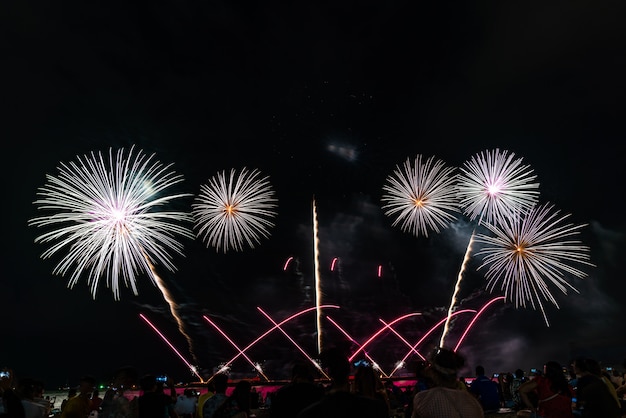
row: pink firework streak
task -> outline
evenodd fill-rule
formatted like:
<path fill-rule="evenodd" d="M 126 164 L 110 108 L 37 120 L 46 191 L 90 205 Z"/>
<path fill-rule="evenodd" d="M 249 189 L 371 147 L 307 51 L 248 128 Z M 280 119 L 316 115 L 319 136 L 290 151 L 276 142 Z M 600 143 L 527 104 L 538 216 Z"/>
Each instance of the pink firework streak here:
<path fill-rule="evenodd" d="M 416 354 L 423 360 L 426 360 L 422 354 L 418 351 L 403 337 L 394 329 L 390 326 L 392 325 L 386 323 L 386 322 L 379 318 L 379 321 L 388 329 L 393 333 L 403 342 Z"/>
<path fill-rule="evenodd" d="M 230 365 L 240 356 L 263 339 L 269 334 L 284 324 L 304 314 L 312 311 L 317 309 L 317 307 L 311 307 L 298 312 L 288 317 L 269 329 L 254 340 L 241 350 L 240 352 L 227 362 L 224 364 Z M 339 309 L 340 307 L 336 305 L 321 305 L 320 308 L 330 308 Z M 214 375 L 208 380 L 210 380 L 216 375 Z"/>
<path fill-rule="evenodd" d="M 266 381 L 269 381 L 268 377 L 265 375 L 259 365 L 255 363 L 245 354 L 243 350 L 239 349 L 239 348 L 235 342 L 223 331 L 212 321 L 207 317 L 203 315 L 203 318 L 219 331 L 222 336 L 228 340 L 231 344 L 253 367 L 255 369 L 263 376 Z"/>
<path fill-rule="evenodd" d="M 286 271 L 290 263 L 293 259 L 293 257 L 289 257 L 286 261 L 284 265 L 283 270 Z"/>
<path fill-rule="evenodd" d="M 421 313 L 410 313 L 412 314 L 407 314 L 399 317 L 390 322 L 389 324 L 384 326 L 376 332 L 367 340 L 350 356 L 349 361 L 352 362 L 356 355 L 361 351 L 375 339 L 390 326 L 396 323 L 409 317 L 414 316 L 421 315 Z"/>
<path fill-rule="evenodd" d="M 482 307 L 476 314 L 465 330 L 453 351 L 457 351 L 467 334 L 479 317 L 486 309 L 488 307 L 492 304 L 499 300 L 503 300 L 506 298 L 504 296 L 498 297 L 497 297 L 491 300 Z"/>
<path fill-rule="evenodd" d="M 167 344 L 181 359 L 189 368 L 200 380 L 202 383 L 203 379 L 197 372 L 196 367 L 192 366 L 182 355 L 166 337 L 142 314 L 138 314 Z"/>
<path fill-rule="evenodd" d="M 416 349 L 432 332 L 444 323 L 445 323 L 448 317 L 446 316 L 425 333 L 422 337 L 417 343 L 412 346 L 412 349 Z M 413 350 L 410 350 L 402 359 L 390 374 L 390 378 L 395 373 L 406 360 L 409 356 Z M 476 313 L 476 310 L 468 309 L 460 310 L 455 312 L 450 316 L 455 316 L 462 313 L 467 313 L 469 312 Z"/>
<path fill-rule="evenodd" d="M 328 316 L 325 318 L 328 320 L 341 332 L 352 342 L 358 346 L 360 346 L 360 344 L 351 336 L 336 322 L 331 318 Z M 364 350 L 363 351 L 363 352 L 366 358 L 371 362 L 373 367 L 381 372 L 386 379 L 388 376 L 380 367 L 376 361 Z"/>
<path fill-rule="evenodd" d="M 259 307 L 256 308 L 279 330 L 280 330 L 309 361 L 329 380 L 329 377 L 324 371 L 319 364 L 308 355 L 305 350 L 300 347 L 293 338 L 290 337 L 270 316 Z"/>
<path fill-rule="evenodd" d="M 331 263 L 330 270 L 330 271 L 334 271 L 336 263 L 337 263 L 338 259 L 336 256 L 335 259 L 334 257 Z"/>

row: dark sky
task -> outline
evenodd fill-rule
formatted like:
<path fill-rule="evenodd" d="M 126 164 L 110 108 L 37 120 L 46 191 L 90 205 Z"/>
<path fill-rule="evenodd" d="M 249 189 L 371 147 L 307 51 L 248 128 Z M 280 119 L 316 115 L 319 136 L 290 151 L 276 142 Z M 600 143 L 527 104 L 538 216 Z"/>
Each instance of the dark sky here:
<path fill-rule="evenodd" d="M 591 3 L 564 2 L 539 5 L 395 1 L 372 6 L 359 2 L 249 5 L 245 2 L 155 2 L 147 8 L 121 3 L 3 1 L 2 121 L 5 237 L 0 284 L 3 313 L 0 365 L 13 368 L 17 376 L 42 377 L 50 388 L 77 381 L 85 373 L 106 380 L 117 367 L 132 364 L 142 372 L 166 373 L 185 382 L 194 378 L 181 360 L 138 315 L 143 312 L 190 361 L 194 355 L 204 374 L 237 353 L 201 316 L 211 316 L 242 348 L 272 325 L 255 309 L 259 306 L 277 321 L 314 304 L 310 287 L 314 284 L 312 200 L 315 195 L 319 222 L 321 279 L 327 302 L 343 306 L 333 316 L 361 343 L 385 322 L 410 312 L 423 312 L 422 316 L 397 328 L 413 342 L 445 314 L 474 224 L 462 216 L 441 234 L 417 238 L 391 226 L 380 205 L 385 178 L 408 157 L 432 155 L 456 167 L 480 151 L 497 148 L 512 152 L 533 168 L 540 184 L 540 201 L 553 203 L 577 224 L 588 224 L 581 234 L 595 264 L 586 280 L 570 279 L 581 294 L 556 295 L 560 310 L 548 304 L 546 311 L 551 323 L 547 328 L 540 312 L 498 302 L 485 312 L 461 348 L 468 359 L 468 376 L 479 362 L 490 372 L 538 367 L 550 359 L 565 363 L 578 354 L 592 355 L 605 364 L 620 365 L 626 355 L 623 204 L 625 200 L 623 152 L 626 69 L 624 3 L 604 0 Z M 36 214 L 36 192 L 59 165 L 86 153 L 134 146 L 172 167 L 186 178 L 178 190 L 193 194 L 218 171 L 244 167 L 256 168 L 268 176 L 278 199 L 276 226 L 258 248 L 220 255 L 197 240 L 184 240 L 185 257 L 175 257 L 176 272 L 161 271 L 193 341 L 191 349 L 179 330 L 159 290 L 145 277 L 139 277 L 139 296 L 124 288 L 119 302 L 104 286 L 93 301 L 85 280 L 68 290 L 66 278 L 51 275 L 56 261 L 39 258 L 46 247 L 33 241 L 40 231 L 26 224 Z M 286 363 L 300 355 L 283 334 L 275 333 L 246 354 L 266 364 L 270 377 L 284 377 Z M 460 293 L 462 308 L 477 309 L 500 292 L 487 293 L 479 259 L 471 259 Z M 305 315 L 285 329 L 312 355 L 315 351 L 315 316 Z M 396 337 L 389 334 L 371 347 L 371 355 L 389 363 L 406 350 Z M 341 338 L 328 322 L 322 330 L 329 344 Z M 233 372 L 246 373 L 252 368 L 240 359 L 233 364 Z M 287 273 L 281 268 L 290 255 L 299 259 Z M 450 337 L 455 340 L 468 322 L 457 322 Z M 328 271 L 332 258 L 339 257 L 339 271 Z M 376 266 L 383 265 L 383 278 L 376 278 Z M 439 332 L 425 347 L 438 343 Z M 192 199 L 178 203 L 188 210 Z"/>

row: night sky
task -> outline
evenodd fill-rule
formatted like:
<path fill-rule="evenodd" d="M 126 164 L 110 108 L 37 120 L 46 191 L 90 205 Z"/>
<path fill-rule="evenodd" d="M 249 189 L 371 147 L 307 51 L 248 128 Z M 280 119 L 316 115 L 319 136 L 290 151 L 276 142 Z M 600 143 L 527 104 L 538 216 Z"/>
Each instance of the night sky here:
<path fill-rule="evenodd" d="M 3 311 L 0 365 L 12 368 L 16 375 L 43 378 L 48 388 L 73 384 L 86 373 L 105 381 L 119 366 L 134 365 L 143 373 L 165 373 L 180 381 L 195 380 L 184 363 L 138 315 L 143 312 L 205 376 L 238 353 L 201 315 L 214 319 L 241 349 L 272 326 L 256 307 L 260 307 L 277 321 L 315 304 L 312 205 L 315 197 L 319 224 L 320 270 L 325 302 L 342 306 L 327 312 L 361 343 L 385 322 L 412 311 L 423 314 L 398 325 L 398 332 L 414 343 L 446 313 L 474 223 L 462 215 L 441 233 L 417 238 L 395 227 L 381 208 L 382 186 L 398 164 L 417 155 L 434 156 L 457 168 L 480 151 L 497 149 L 510 151 L 532 168 L 540 185 L 540 203 L 552 203 L 576 224 L 585 224 L 580 239 L 592 250 L 588 279 L 569 278 L 580 293 L 562 294 L 552 288 L 561 309 L 547 303 L 548 328 L 539 311 L 499 302 L 488 308 L 460 348 L 468 361 L 463 374 L 472 375 L 476 364 L 484 365 L 488 373 L 540 367 L 550 359 L 566 364 L 576 355 L 590 355 L 606 365 L 620 366 L 626 355 L 624 180 L 623 156 L 626 58 L 623 2 L 601 0 L 593 3 L 528 4 L 467 2 L 461 3 L 396 1 L 372 6 L 359 2 L 249 5 L 245 2 L 156 2 L 145 8 L 120 2 L 99 3 L 6 1 L 0 7 L 3 40 L 2 89 L 5 199 L 2 208 L 5 228 L 0 289 Z M 278 200 L 275 226 L 260 246 L 237 253 L 220 254 L 199 240 L 183 239 L 184 256 L 174 256 L 177 272 L 159 271 L 172 293 L 193 343 L 190 348 L 161 294 L 146 275 L 138 277 L 139 296 L 124 287 L 118 302 L 104 285 L 93 300 L 85 279 L 69 290 L 66 278 L 51 274 L 59 257 L 40 259 L 46 246 L 33 242 L 41 230 L 28 226 L 28 220 L 40 214 L 34 204 L 36 193 L 61 162 L 75 161 L 77 155 L 134 146 L 185 176 L 174 191 L 193 194 L 218 171 L 249 167 L 267 175 Z M 279 331 L 246 353 L 265 364 L 268 377 L 286 378 L 289 361 L 302 355 Z M 478 309 L 501 292 L 487 292 L 479 258 L 470 258 L 460 293 L 460 309 Z M 315 317 L 308 313 L 284 328 L 310 355 L 316 354 Z M 389 365 L 407 348 L 392 334 L 372 344 L 370 355 Z M 326 345 L 345 339 L 326 321 L 321 331 Z M 233 375 L 253 375 L 250 365 L 240 358 L 233 365 Z M 468 321 L 467 317 L 455 323 L 449 339 L 455 343 Z M 439 341 L 440 331 L 423 346 L 425 356 Z M 191 198 L 177 201 L 177 210 L 191 210 Z M 339 259 L 336 271 L 328 269 L 334 257 Z M 289 257 L 295 257 L 286 272 L 282 268 Z"/>

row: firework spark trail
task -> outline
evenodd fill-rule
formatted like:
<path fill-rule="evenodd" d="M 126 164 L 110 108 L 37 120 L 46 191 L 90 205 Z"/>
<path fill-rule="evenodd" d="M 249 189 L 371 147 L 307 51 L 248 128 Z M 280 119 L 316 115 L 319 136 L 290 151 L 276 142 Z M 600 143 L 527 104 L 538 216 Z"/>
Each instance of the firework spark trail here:
<path fill-rule="evenodd" d="M 399 361 L 397 365 L 394 369 L 389 375 L 391 378 L 395 372 L 400 368 L 402 364 L 404 364 L 406 360 L 413 351 L 412 350 L 415 349 L 420 346 L 421 343 L 437 328 L 446 321 L 447 317 L 445 317 L 432 327 L 413 345 L 411 350 L 409 350 L 405 356 Z M 456 311 L 451 315 L 453 316 L 460 315 L 458 314 L 471 312 L 472 313 L 476 313 L 476 310 L 468 309 Z"/>
<path fill-rule="evenodd" d="M 416 236 L 422 234 L 427 237 L 429 228 L 439 233 L 440 229 L 446 227 L 456 217 L 451 213 L 458 212 L 458 204 L 456 200 L 453 175 L 455 168 L 445 166 L 443 162 L 432 157 L 423 162 L 421 154 L 416 156 L 413 166 L 407 157 L 402 170 L 398 165 L 393 174 L 387 177 L 383 190 L 385 193 L 382 198 L 383 206 L 386 216 L 396 216 L 393 226 L 400 224 L 402 230 L 411 233 Z"/>
<path fill-rule="evenodd" d="M 330 317 L 326 315 L 326 319 L 328 320 L 342 333 L 352 342 L 358 346 L 361 345 L 351 336 L 335 321 Z M 389 377 L 380 367 L 378 363 L 369 355 L 367 351 L 363 350 L 365 356 L 372 364 L 373 368 L 380 371 L 385 378 Z"/>
<path fill-rule="evenodd" d="M 454 351 L 457 351 L 461 344 L 464 340 L 469 331 L 477 320 L 486 309 L 492 304 L 499 300 L 505 300 L 505 296 L 501 296 L 492 299 L 488 302 L 479 310 L 471 321 L 466 328 L 464 332 L 455 346 Z"/>
<path fill-rule="evenodd" d="M 293 338 L 292 338 L 281 328 L 279 324 L 274 321 L 270 316 L 259 307 L 256 307 L 276 328 L 283 333 L 306 358 L 328 379 L 329 377 L 324 371 L 320 365 L 306 353 L 306 351 L 301 348 Z"/>
<path fill-rule="evenodd" d="M 183 361 L 189 368 L 191 372 L 192 372 L 199 378 L 201 382 L 203 381 L 202 377 L 197 373 L 197 368 L 189 363 L 183 356 L 165 336 L 157 327 L 142 314 L 138 314 L 166 343 Z"/>
<path fill-rule="evenodd" d="M 189 351 L 193 358 L 195 363 L 198 364 L 198 360 L 193 349 L 193 341 L 191 337 L 185 330 L 184 324 L 177 310 L 178 305 L 172 296 L 164 282 L 161 278 L 157 273 L 153 265 L 147 260 L 152 272 L 155 282 L 157 286 L 161 292 L 170 309 L 170 312 L 174 318 L 177 323 L 178 329 L 181 334 L 186 338 L 188 345 Z"/>
<path fill-rule="evenodd" d="M 269 378 L 263 373 L 263 371 L 258 363 L 254 363 L 245 353 L 245 350 L 241 350 L 237 345 L 225 332 L 221 330 L 221 328 L 207 317 L 208 316 L 203 315 L 203 318 L 210 324 L 238 351 L 240 355 L 242 355 L 265 380 L 269 382 Z"/>
<path fill-rule="evenodd" d="M 474 231 L 473 231 L 469 241 L 461 268 L 458 274 L 457 279 L 449 307 L 443 331 L 440 340 L 439 347 L 444 347 L 445 339 L 449 330 L 449 326 L 454 308 L 456 304 L 458 294 L 460 290 L 463 276 L 467 264 L 469 260 L 473 241 L 474 241 Z"/>
<path fill-rule="evenodd" d="M 193 220 L 188 213 L 156 210 L 176 199 L 191 196 L 187 194 L 161 195 L 169 188 L 183 181 L 183 177 L 169 170 L 172 164 L 166 166 L 140 151 L 133 155 L 134 145 L 126 156 L 123 149 L 119 149 L 116 154 L 110 148 L 107 162 L 99 152 L 77 157 L 77 162 L 61 163 L 58 176 L 47 175 L 48 184 L 38 190 L 39 199 L 34 202 L 41 209 L 56 211 L 53 215 L 34 218 L 28 224 L 35 226 L 53 226 L 59 228 L 38 236 L 35 241 L 44 243 L 55 242 L 41 257 L 47 258 L 66 248 L 70 249 L 53 270 L 54 274 L 64 275 L 73 269 L 67 287 L 72 288 L 84 272 L 88 271 L 88 283 L 95 300 L 100 278 L 104 275 L 108 287 L 112 288 L 114 299 L 119 300 L 119 283 L 121 279 L 138 296 L 136 278 L 139 270 L 143 270 L 162 293 L 193 354 L 190 337 L 184 330 L 173 299 L 155 270 L 154 263 L 158 262 L 171 271 L 175 271 L 168 249 L 182 255 L 182 245 L 174 239 L 175 234 L 193 239 L 193 232 L 182 224 Z"/>
<path fill-rule="evenodd" d="M 477 253 L 485 257 L 479 268 L 489 266 L 486 275 L 488 282 L 487 288 L 493 290 L 498 282 L 502 281 L 501 289 L 505 290 L 505 298 L 515 302 L 516 307 L 525 306 L 528 300 L 535 310 L 538 304 L 548 327 L 549 323 L 541 299 L 552 302 L 558 309 L 558 303 L 550 291 L 548 284 L 552 284 L 565 295 L 568 289 L 578 292 L 576 288 L 566 281 L 564 277 L 566 273 L 582 279 L 588 274 L 568 264 L 575 263 L 595 267 L 590 261 L 590 249 L 571 237 L 580 234 L 580 230 L 587 225 L 576 225 L 563 222 L 571 215 L 563 215 L 550 204 L 544 204 L 523 215 L 515 216 L 498 225 L 486 225 L 495 236 L 479 234 L 476 240 L 486 246 Z"/>
<path fill-rule="evenodd" d="M 218 173 L 202 186 L 192 205 L 192 212 L 198 237 L 202 238 L 205 244 L 225 253 L 232 249 L 242 251 L 244 247 L 244 243 L 251 248 L 260 243 L 262 238 L 269 238 L 269 229 L 274 226 L 272 220 L 276 215 L 275 209 L 277 200 L 274 196 L 274 191 L 269 182 L 267 177 L 262 177 L 258 170 L 249 171 L 245 167 L 238 173 L 235 169 L 231 170 L 228 180 L 225 171 Z"/>
<path fill-rule="evenodd" d="M 73 288 L 82 274 L 87 272 L 92 295 L 95 300 L 101 277 L 105 277 L 107 286 L 111 288 L 115 299 L 119 300 L 119 282 L 123 281 L 137 295 L 136 279 L 138 271 L 142 270 L 152 277 L 150 266 L 145 257 L 164 266 L 171 271 L 175 271 L 168 249 L 182 255 L 182 245 L 174 239 L 175 234 L 189 239 L 194 237 L 192 231 L 181 224 L 193 221 L 189 214 L 182 212 L 169 212 L 156 210 L 176 199 L 189 196 L 189 194 L 161 195 L 169 188 L 183 181 L 183 177 L 169 170 L 171 164 L 166 166 L 140 151 L 133 156 L 134 146 L 125 157 L 123 149 L 118 150 L 114 158 L 112 148 L 107 163 L 101 153 L 76 157 L 78 162 L 60 163 L 58 176 L 46 175 L 47 184 L 37 190 L 39 198 L 34 203 L 41 210 L 55 211 L 52 215 L 37 217 L 28 221 L 31 226 L 56 228 L 37 237 L 34 242 L 53 243 L 41 256 L 46 259 L 69 247 L 69 250 L 54 268 L 53 273 L 63 276 L 71 272 L 68 288 Z"/>
<path fill-rule="evenodd" d="M 477 154 L 463 164 L 457 186 L 457 198 L 464 214 L 470 217 L 470 221 L 478 218 L 478 225 L 482 225 L 484 220 L 486 226 L 503 222 L 517 214 L 529 211 L 534 207 L 538 199 L 538 183 L 534 183 L 536 177 L 529 165 L 522 165 L 522 158 L 514 159 L 515 154 L 497 149 Z M 450 315 L 453 311 L 461 284 L 464 271 L 469 260 L 476 229 L 474 229 L 469 241 L 448 310 L 448 317 L 440 341 L 440 348 L 444 345 L 446 335 L 449 331 Z"/>
<path fill-rule="evenodd" d="M 315 289 L 316 319 L 317 341 L 317 346 L 318 354 L 320 354 L 322 350 L 322 335 L 321 312 L 320 308 L 322 295 L 320 279 L 319 256 L 319 248 L 317 212 L 315 201 L 313 198 L 313 223 L 314 243 L 314 247 Z"/>
<path fill-rule="evenodd" d="M 275 330 L 279 327 L 292 320 L 304 314 L 312 311 L 316 309 L 316 307 L 311 307 L 298 312 L 288 317 L 280 322 L 276 325 L 270 328 L 254 340 L 241 350 L 241 352 L 236 355 L 224 364 L 227 366 L 231 364 L 241 355 L 259 342 L 269 334 Z M 339 309 L 340 307 L 336 305 L 322 305 L 321 308 L 330 308 Z M 216 375 L 214 375 L 208 380 L 210 380 Z"/>

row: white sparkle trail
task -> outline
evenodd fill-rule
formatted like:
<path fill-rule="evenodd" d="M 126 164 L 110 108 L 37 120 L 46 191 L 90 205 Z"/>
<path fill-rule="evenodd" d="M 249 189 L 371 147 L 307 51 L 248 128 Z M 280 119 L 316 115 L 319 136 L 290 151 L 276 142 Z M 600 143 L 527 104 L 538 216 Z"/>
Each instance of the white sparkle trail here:
<path fill-rule="evenodd" d="M 316 319 L 317 339 L 317 345 L 318 355 L 322 350 L 322 335 L 321 312 L 321 303 L 322 295 L 320 279 L 319 256 L 319 248 L 317 211 L 316 207 L 315 198 L 313 198 L 313 220 L 314 246 L 315 290 Z"/>

